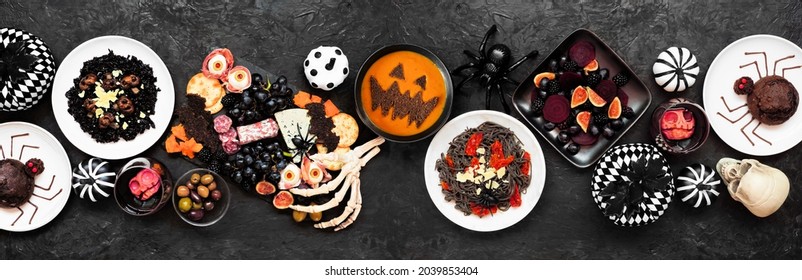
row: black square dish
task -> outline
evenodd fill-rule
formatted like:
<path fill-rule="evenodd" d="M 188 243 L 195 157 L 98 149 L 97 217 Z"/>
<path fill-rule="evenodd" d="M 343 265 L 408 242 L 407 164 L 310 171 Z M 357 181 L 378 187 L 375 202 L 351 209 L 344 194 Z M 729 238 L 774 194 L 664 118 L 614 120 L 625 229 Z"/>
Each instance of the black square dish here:
<path fill-rule="evenodd" d="M 591 31 L 584 29 L 579 29 L 571 34 L 546 57 L 542 63 L 519 85 L 513 96 L 513 105 L 530 127 L 539 134 L 564 157 L 576 166 L 581 168 L 585 168 L 593 164 L 629 130 L 640 118 L 649 107 L 651 100 L 651 94 L 645 85 L 622 59 L 605 43 Z M 609 72 L 608 80 L 619 73 L 623 73 L 629 78 L 625 85 L 621 88 L 629 98 L 627 104 L 620 109 L 631 107 L 635 115 L 628 118 L 620 117 L 624 125 L 610 138 L 599 135 L 598 140 L 592 145 L 580 146 L 578 153 L 574 154 L 567 152 L 566 145 L 557 139 L 561 129 L 557 127 L 550 131 L 543 127 L 547 122 L 542 116 L 533 110 L 532 103 L 541 91 L 534 85 L 534 77 L 540 73 L 549 71 L 549 62 L 555 59 L 559 62 L 561 57 L 568 56 L 569 50 L 576 42 L 585 41 L 595 46 L 595 58 L 598 63 L 598 69 L 606 68 Z M 564 95 L 571 102 L 571 91 Z M 573 114 L 569 114 L 569 118 L 575 118 Z"/>

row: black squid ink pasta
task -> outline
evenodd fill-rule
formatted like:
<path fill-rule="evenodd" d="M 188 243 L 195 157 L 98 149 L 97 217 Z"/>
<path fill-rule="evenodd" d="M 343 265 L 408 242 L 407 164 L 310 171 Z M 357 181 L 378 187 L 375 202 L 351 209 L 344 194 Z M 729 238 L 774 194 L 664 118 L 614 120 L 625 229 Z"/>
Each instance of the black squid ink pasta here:
<path fill-rule="evenodd" d="M 505 211 L 512 207 L 521 206 L 521 194 L 525 193 L 530 183 L 531 163 L 529 154 L 522 148 L 522 144 L 516 135 L 508 128 L 492 122 L 485 122 L 477 127 L 468 129 L 454 138 L 450 143 L 447 152 L 441 155 L 434 166 L 439 174 L 441 185 L 446 201 L 452 201 L 456 203 L 455 208 L 467 215 L 475 214 L 481 217 L 493 213 L 497 210 Z"/>

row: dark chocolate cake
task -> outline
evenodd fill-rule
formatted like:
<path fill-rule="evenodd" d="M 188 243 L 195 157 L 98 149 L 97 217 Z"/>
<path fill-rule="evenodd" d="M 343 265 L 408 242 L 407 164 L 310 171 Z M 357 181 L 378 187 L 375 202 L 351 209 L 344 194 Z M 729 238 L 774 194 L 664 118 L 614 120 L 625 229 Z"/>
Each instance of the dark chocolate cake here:
<path fill-rule="evenodd" d="M 21 205 L 28 201 L 32 194 L 34 189 L 34 176 L 28 170 L 22 162 L 12 159 L 4 159 L 0 161 L 0 207 L 16 207 Z"/>
<path fill-rule="evenodd" d="M 753 93 L 748 95 L 748 107 L 750 114 L 763 124 L 772 125 L 782 124 L 794 115 L 797 109 L 799 101 L 799 95 L 793 84 L 784 78 L 775 75 L 762 78 L 754 85 Z"/>

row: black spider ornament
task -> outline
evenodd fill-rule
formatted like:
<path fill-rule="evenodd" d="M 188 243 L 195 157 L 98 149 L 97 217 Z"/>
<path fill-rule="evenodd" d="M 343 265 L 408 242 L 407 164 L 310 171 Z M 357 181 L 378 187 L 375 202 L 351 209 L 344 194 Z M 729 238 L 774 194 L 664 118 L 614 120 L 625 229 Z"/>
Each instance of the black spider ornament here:
<path fill-rule="evenodd" d="M 295 147 L 288 150 L 292 153 L 292 160 L 297 163 L 300 162 L 303 157 L 315 144 L 316 137 L 308 132 L 307 130 L 305 134 L 302 132 L 299 124 L 296 124 L 298 134 L 297 134 L 291 138 L 291 141 Z"/>
<path fill-rule="evenodd" d="M 462 51 L 473 61 L 458 67 L 451 72 L 452 75 L 460 75 L 465 69 L 477 69 L 455 86 L 458 91 L 467 82 L 478 78 L 480 83 L 486 90 L 486 108 L 489 108 L 490 99 L 494 89 L 499 95 L 503 106 L 506 113 L 510 113 L 510 109 L 501 85 L 502 82 L 507 82 L 517 86 L 519 83 L 508 77 L 508 74 L 527 60 L 537 58 L 538 51 L 533 51 L 510 65 L 508 65 L 511 59 L 511 51 L 509 47 L 503 44 L 495 44 L 486 50 L 486 45 L 490 36 L 498 30 L 495 24 L 486 33 L 481 43 L 478 56 L 469 50 Z"/>

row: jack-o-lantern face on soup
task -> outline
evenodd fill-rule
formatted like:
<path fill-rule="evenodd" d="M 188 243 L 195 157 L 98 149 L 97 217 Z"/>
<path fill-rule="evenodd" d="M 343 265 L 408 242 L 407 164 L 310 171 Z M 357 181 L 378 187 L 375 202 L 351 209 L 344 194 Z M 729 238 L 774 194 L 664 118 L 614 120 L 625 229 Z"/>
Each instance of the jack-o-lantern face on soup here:
<path fill-rule="evenodd" d="M 417 134 L 427 129 L 435 123 L 443 112 L 445 101 L 445 83 L 441 72 L 431 60 L 420 54 L 408 51 L 398 51 L 386 55 L 376 61 L 365 74 L 361 87 L 361 97 L 363 109 L 368 117 L 375 126 L 389 134 L 400 136 L 408 136 Z"/>
<path fill-rule="evenodd" d="M 681 140 L 689 138 L 693 133 L 695 126 L 695 119 L 692 112 L 683 108 L 669 109 L 663 115 L 660 122 L 661 130 L 664 136 L 670 140 Z"/>

